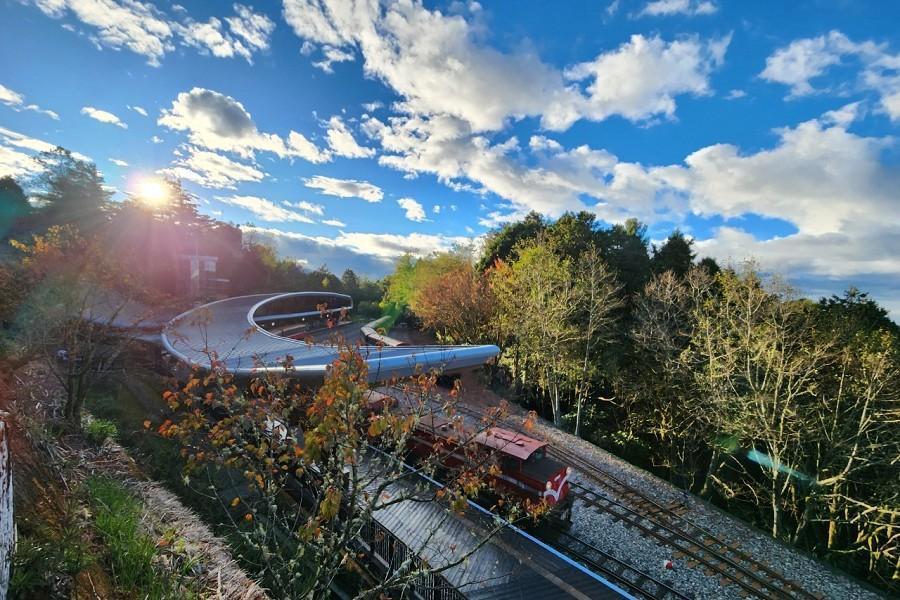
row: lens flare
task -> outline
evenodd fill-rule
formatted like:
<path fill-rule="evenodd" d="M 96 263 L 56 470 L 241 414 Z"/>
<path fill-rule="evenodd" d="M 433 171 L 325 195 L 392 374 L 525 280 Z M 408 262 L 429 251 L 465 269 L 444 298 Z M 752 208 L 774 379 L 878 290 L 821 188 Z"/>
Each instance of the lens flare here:
<path fill-rule="evenodd" d="M 150 206 L 160 206 L 164 204 L 168 201 L 168 187 L 164 181 L 160 179 L 147 177 L 138 181 L 136 188 L 136 195 L 141 201 Z"/>

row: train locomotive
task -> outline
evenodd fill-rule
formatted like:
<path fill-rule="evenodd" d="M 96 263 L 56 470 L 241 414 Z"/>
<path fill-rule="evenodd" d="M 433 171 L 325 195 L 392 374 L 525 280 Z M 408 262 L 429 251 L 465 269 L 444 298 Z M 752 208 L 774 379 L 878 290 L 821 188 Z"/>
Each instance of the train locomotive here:
<path fill-rule="evenodd" d="M 573 500 L 570 494 L 569 480 L 573 469 L 547 455 L 548 443 L 530 437 L 512 430 L 491 426 L 473 436 L 472 442 L 482 454 L 496 459 L 500 471 L 491 476 L 497 488 L 515 496 L 535 502 L 544 502 L 550 507 L 553 520 L 564 523 L 569 523 Z M 410 440 L 410 450 L 412 454 L 421 458 L 431 456 L 438 447 L 450 450 L 444 462 L 447 467 L 454 467 L 462 464 L 465 459 L 461 452 L 452 451 L 458 434 L 451 421 L 440 415 L 431 413 L 421 417 L 415 431 Z M 369 404 L 372 410 L 379 410 L 395 401 L 392 397 L 374 390 L 369 392 Z"/>

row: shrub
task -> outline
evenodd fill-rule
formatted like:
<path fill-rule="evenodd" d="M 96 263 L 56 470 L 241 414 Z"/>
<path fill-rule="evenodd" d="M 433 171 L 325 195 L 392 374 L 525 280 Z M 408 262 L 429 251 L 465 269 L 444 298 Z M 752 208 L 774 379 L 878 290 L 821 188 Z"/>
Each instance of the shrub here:
<path fill-rule="evenodd" d="M 104 419 L 93 419 L 87 423 L 84 430 L 87 440 L 94 445 L 99 446 L 103 444 L 107 439 L 115 440 L 118 434 L 117 426 L 111 421 Z"/>

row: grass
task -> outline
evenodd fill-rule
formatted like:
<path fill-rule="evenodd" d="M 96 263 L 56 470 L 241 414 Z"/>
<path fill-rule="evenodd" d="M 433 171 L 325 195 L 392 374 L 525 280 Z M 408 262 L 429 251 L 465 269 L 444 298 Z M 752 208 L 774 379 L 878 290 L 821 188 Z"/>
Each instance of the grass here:
<path fill-rule="evenodd" d="M 116 424 L 109 420 L 95 418 L 86 423 L 84 430 L 84 435 L 90 443 L 96 446 L 102 446 L 107 439 L 116 440 L 118 433 Z"/>
<path fill-rule="evenodd" d="M 182 598 L 190 595 L 178 583 L 178 573 L 169 573 L 158 564 L 159 550 L 155 541 L 141 530 L 141 516 L 143 507 L 139 499 L 126 489 L 123 484 L 114 480 L 99 477 L 88 479 L 85 483 L 90 505 L 93 512 L 95 528 L 102 538 L 105 557 L 117 586 L 121 589 L 135 592 L 138 597 L 155 599 Z"/>

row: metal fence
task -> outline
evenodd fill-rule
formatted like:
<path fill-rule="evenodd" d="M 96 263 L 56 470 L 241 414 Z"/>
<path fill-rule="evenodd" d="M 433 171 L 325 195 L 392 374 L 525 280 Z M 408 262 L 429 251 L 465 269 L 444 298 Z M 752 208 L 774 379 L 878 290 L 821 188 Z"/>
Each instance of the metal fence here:
<path fill-rule="evenodd" d="M 409 570 L 413 571 L 422 567 L 422 559 L 416 555 L 411 557 L 412 551 L 386 528 L 375 520 L 371 518 L 360 531 L 359 542 L 371 565 L 383 574 L 392 573 L 410 557 L 412 562 Z M 441 575 L 437 573 L 425 573 L 414 581 L 410 587 L 412 597 L 418 600 L 465 600 L 466 596 L 453 586 Z"/>

